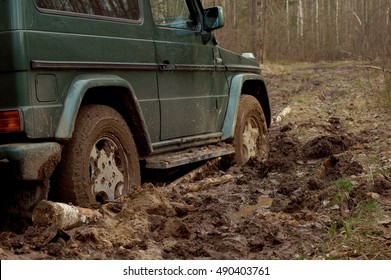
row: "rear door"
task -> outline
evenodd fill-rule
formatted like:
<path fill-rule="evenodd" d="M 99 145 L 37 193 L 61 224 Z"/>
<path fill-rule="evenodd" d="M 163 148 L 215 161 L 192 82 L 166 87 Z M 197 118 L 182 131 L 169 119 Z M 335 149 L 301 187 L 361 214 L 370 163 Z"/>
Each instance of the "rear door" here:
<path fill-rule="evenodd" d="M 33 15 L 31 26 L 32 30 L 28 33 L 29 53 L 37 76 L 49 73 L 55 75 L 58 85 L 58 100 L 40 102 L 34 101 L 43 107 L 39 112 L 50 109 L 49 105 L 62 104 L 69 85 L 76 76 L 88 74 L 95 75 L 114 75 L 128 81 L 136 95 L 152 142 L 158 142 L 160 138 L 160 122 L 159 105 L 156 74 L 156 65 L 155 50 L 149 18 L 144 15 L 146 1 L 133 0 L 35 0 L 36 6 L 36 11 Z M 105 92 L 105 100 L 116 100 L 109 88 Z M 37 127 L 36 131 L 42 131 L 42 127 Z M 55 111 L 50 114 L 56 116 Z M 54 125 L 58 120 L 53 120 Z"/>
<path fill-rule="evenodd" d="M 158 75 L 158 83 L 161 113 L 161 140 L 165 140 L 216 132 L 220 131 L 225 110 L 228 89 L 225 84 L 224 72 L 216 72 L 216 61 L 219 61 L 217 48 L 211 41 L 203 42 L 201 20 L 201 11 L 195 0 L 150 0 L 155 25 L 154 30 L 157 63 L 159 68 Z"/>

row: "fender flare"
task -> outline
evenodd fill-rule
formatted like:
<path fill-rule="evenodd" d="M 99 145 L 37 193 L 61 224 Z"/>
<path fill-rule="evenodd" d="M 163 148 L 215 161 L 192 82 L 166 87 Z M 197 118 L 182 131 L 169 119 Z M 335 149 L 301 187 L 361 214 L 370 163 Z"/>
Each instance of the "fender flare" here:
<path fill-rule="evenodd" d="M 149 134 L 146 125 L 139 103 L 132 87 L 126 80 L 114 75 L 98 75 L 89 74 L 78 76 L 73 80 L 65 97 L 63 110 L 54 136 L 58 139 L 70 139 L 73 133 L 78 112 L 86 92 L 90 89 L 98 87 L 117 87 L 126 89 L 130 97 L 134 102 L 134 108 L 141 120 L 138 125 L 141 126 L 144 132 L 150 151 L 152 151 L 152 147 Z"/>
<path fill-rule="evenodd" d="M 257 74 L 247 73 L 245 74 L 240 74 L 233 77 L 232 80 L 229 93 L 229 98 L 228 102 L 227 111 L 223 125 L 222 130 L 222 135 L 221 139 L 226 140 L 232 138 L 234 135 L 238 110 L 238 106 L 240 101 L 240 97 L 242 93 L 242 87 L 245 82 L 250 80 L 255 81 L 260 81 L 264 84 L 264 80 L 261 75 Z"/>

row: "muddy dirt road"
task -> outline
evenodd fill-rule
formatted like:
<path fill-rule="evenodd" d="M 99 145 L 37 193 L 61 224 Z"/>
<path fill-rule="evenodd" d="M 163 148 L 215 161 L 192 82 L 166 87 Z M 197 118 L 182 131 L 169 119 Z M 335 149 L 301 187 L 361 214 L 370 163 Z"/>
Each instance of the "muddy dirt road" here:
<path fill-rule="evenodd" d="M 263 163 L 251 161 L 247 166 L 225 169 L 218 165 L 211 165 L 192 179 L 174 184 L 145 184 L 122 201 L 105 205 L 101 210 L 103 217 L 98 222 L 64 231 L 55 227 L 40 227 L 29 225 L 19 232 L 3 229 L 0 233 L 0 259 L 304 259 L 391 259 L 391 135 L 390 112 L 385 109 L 381 91 L 383 77 L 381 72 L 357 67 L 356 61 L 332 64 L 266 65 L 264 69 L 273 109 L 274 123 L 270 130 L 271 155 L 269 160 Z"/>

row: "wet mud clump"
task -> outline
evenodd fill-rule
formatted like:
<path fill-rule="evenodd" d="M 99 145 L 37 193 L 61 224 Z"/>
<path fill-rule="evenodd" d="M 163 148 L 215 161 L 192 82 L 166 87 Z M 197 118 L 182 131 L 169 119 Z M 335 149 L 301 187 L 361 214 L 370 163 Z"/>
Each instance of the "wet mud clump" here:
<path fill-rule="evenodd" d="M 321 136 L 314 139 L 305 144 L 302 150 L 303 156 L 307 158 L 313 159 L 322 158 L 336 154 L 342 153 L 348 150 L 351 145 L 353 144 L 353 140 L 345 136 L 325 135 L 326 136 Z"/>

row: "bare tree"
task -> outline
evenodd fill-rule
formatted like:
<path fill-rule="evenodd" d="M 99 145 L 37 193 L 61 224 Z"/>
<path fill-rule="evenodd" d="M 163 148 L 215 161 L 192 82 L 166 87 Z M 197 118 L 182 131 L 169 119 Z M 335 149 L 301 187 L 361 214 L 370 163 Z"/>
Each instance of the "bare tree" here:
<path fill-rule="evenodd" d="M 303 0 L 298 0 L 297 25 L 297 31 L 298 37 L 302 38 L 304 35 L 304 21 L 303 4 Z"/>
<path fill-rule="evenodd" d="M 336 44 L 338 45 L 340 44 L 339 37 L 339 0 L 335 0 L 336 2 L 336 7 L 335 20 L 336 36 Z"/>
<path fill-rule="evenodd" d="M 259 34 L 258 36 L 259 31 L 258 22 L 259 24 L 258 17 L 258 7 L 257 0 L 250 0 L 251 8 L 251 22 L 250 20 L 251 28 L 251 34 L 252 48 L 252 52 L 257 55 L 260 53 L 260 49 Z"/>
<path fill-rule="evenodd" d="M 286 25 L 287 39 L 288 47 L 289 49 L 290 43 L 290 0 L 286 0 L 285 2 L 286 8 Z"/>
<path fill-rule="evenodd" d="M 315 20 L 316 32 L 316 36 L 317 48 L 321 47 L 320 46 L 320 37 L 319 20 L 319 0 L 316 0 L 315 3 Z"/>

